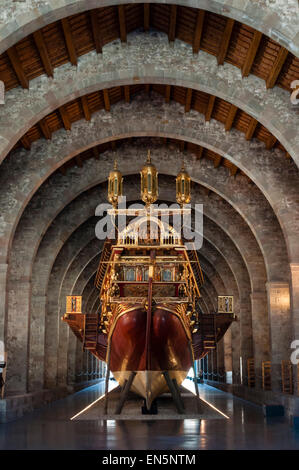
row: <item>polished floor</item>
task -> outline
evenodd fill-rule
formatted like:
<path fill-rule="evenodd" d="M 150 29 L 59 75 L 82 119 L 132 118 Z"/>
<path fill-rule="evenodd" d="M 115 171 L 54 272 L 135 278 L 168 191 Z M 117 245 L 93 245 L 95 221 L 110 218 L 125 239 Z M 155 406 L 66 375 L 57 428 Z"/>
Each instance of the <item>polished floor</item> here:
<path fill-rule="evenodd" d="M 211 387 L 204 385 L 200 385 L 200 394 L 204 399 L 228 417 L 223 419 L 195 420 L 159 421 L 76 421 L 71 418 L 103 394 L 103 382 L 84 390 L 32 413 L 17 421 L 11 423 L 0 425 L 0 449 L 109 449 L 113 450 L 162 449 L 178 449 L 183 450 L 208 449 L 299 449 L 299 432 L 290 427 L 284 418 L 273 418 L 268 421 L 264 419 L 261 407 L 254 405 Z"/>

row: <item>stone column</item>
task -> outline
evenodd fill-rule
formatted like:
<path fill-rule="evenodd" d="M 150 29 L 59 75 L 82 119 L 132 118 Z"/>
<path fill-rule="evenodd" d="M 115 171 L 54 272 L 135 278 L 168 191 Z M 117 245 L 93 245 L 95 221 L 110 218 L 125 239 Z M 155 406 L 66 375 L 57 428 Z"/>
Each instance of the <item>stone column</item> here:
<path fill-rule="evenodd" d="M 58 308 L 57 298 L 55 301 L 51 302 L 47 301 L 46 309 L 45 322 L 46 335 L 45 336 L 45 355 L 44 360 L 45 380 L 44 384 L 45 388 L 49 388 L 51 389 L 57 387 L 57 375 L 58 347 L 58 341 L 59 329 L 63 323 L 60 319 L 57 312 Z"/>
<path fill-rule="evenodd" d="M 270 360 L 270 332 L 269 325 L 270 321 L 268 312 L 267 297 L 265 292 L 255 291 L 251 293 L 252 313 L 252 325 L 253 347 L 253 355 L 255 366 L 255 388 L 262 388 L 262 361 L 266 361 Z M 247 374 L 247 363 L 246 365 L 246 376 Z"/>
<path fill-rule="evenodd" d="M 252 310 L 250 298 L 246 297 L 241 297 L 240 302 L 240 354 L 241 360 L 239 360 L 239 366 L 242 360 L 242 381 L 244 385 L 247 385 L 246 373 L 247 365 L 247 360 L 253 356 L 253 342 L 252 335 L 253 337 L 252 318 Z M 241 382 L 241 376 L 240 379 Z"/>
<path fill-rule="evenodd" d="M 223 337 L 217 344 L 217 364 L 218 366 L 217 370 L 218 374 L 218 379 L 221 383 L 222 382 L 224 381 L 224 377 L 221 376 L 225 375 L 224 355 L 224 342 Z"/>
<path fill-rule="evenodd" d="M 227 380 L 227 375 L 228 373 L 232 373 L 232 337 L 231 328 L 229 328 L 227 332 L 225 334 L 223 338 L 224 348 L 224 363 L 226 376 L 225 381 Z"/>
<path fill-rule="evenodd" d="M 292 323 L 293 329 L 292 340 L 299 340 L 299 263 L 290 263 L 291 277 L 291 294 L 292 316 Z M 294 364 L 293 367 L 294 389 L 294 393 L 298 395 L 299 385 L 297 381 L 297 366 L 299 369 L 299 364 L 297 365 Z M 298 353 L 296 357 L 298 358 Z M 294 349 L 291 350 L 294 351 Z"/>
<path fill-rule="evenodd" d="M 33 296 L 31 306 L 30 330 L 29 351 L 29 360 L 28 383 L 28 388 L 29 392 L 42 390 L 44 386 L 44 367 L 45 345 L 44 341 L 45 339 L 45 315 L 40 315 L 40 312 L 45 312 L 46 306 L 46 296 Z"/>
<path fill-rule="evenodd" d="M 70 330 L 69 333 L 68 355 L 68 359 L 67 382 L 68 385 L 74 385 L 76 376 L 76 349 L 77 339 L 74 333 Z"/>
<path fill-rule="evenodd" d="M 6 285 L 7 273 L 8 265 L 6 264 L 0 264 L 0 340 L 4 342 L 5 345 L 5 312 L 7 299 L 6 296 Z"/>
<path fill-rule="evenodd" d="M 60 308 L 58 317 L 60 321 L 58 326 L 59 332 L 59 336 L 57 356 L 57 385 L 64 388 L 67 384 L 67 365 L 68 343 L 68 339 L 70 332 L 70 330 L 68 326 L 65 322 L 61 321 L 62 311 Z"/>
<path fill-rule="evenodd" d="M 230 328 L 231 332 L 231 340 L 232 362 L 232 374 L 233 384 L 239 384 L 240 382 L 240 351 L 241 353 L 240 346 L 240 319 L 239 321 L 233 322 Z"/>
<path fill-rule="evenodd" d="M 212 380 L 218 381 L 218 369 L 217 352 L 217 344 L 215 349 L 211 351 L 212 355 L 212 374 L 213 372 Z"/>
<path fill-rule="evenodd" d="M 13 394 L 22 394 L 27 393 L 28 356 L 28 346 L 29 324 L 28 314 L 29 310 L 28 300 L 30 297 L 30 292 L 31 288 L 29 279 L 18 279 L 8 286 L 8 311 L 6 336 L 7 360 L 6 392 Z"/>
<path fill-rule="evenodd" d="M 290 359 L 291 349 L 290 350 L 291 338 L 291 322 L 290 299 L 290 292 L 289 283 L 275 282 L 267 282 L 268 302 L 268 308 L 270 320 L 270 334 L 271 356 L 271 372 L 272 390 L 281 391 L 281 361 Z"/>

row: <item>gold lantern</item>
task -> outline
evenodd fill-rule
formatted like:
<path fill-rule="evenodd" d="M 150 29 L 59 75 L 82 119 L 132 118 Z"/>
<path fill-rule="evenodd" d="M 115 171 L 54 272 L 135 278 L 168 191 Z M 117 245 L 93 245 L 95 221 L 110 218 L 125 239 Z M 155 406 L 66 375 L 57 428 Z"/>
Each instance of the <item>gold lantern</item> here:
<path fill-rule="evenodd" d="M 122 196 L 122 186 L 123 180 L 121 172 L 120 172 L 117 167 L 117 163 L 115 160 L 114 165 L 114 170 L 110 172 L 108 179 L 108 201 L 114 206 L 112 207 L 117 207 L 118 201 L 118 197 Z"/>
<path fill-rule="evenodd" d="M 191 202 L 191 179 L 184 166 L 184 162 L 183 161 L 181 170 L 178 174 L 176 180 L 176 199 L 178 203 L 182 206 Z"/>
<path fill-rule="evenodd" d="M 148 206 L 154 203 L 158 198 L 158 173 L 155 166 L 151 162 L 150 150 L 149 149 L 146 163 L 143 167 L 140 173 L 141 175 L 141 196 L 144 203 Z"/>

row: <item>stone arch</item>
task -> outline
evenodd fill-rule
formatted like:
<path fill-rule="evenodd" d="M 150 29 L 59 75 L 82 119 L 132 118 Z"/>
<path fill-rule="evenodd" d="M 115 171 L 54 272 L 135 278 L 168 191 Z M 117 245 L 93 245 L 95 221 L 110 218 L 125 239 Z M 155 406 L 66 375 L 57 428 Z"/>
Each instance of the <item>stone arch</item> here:
<path fill-rule="evenodd" d="M 237 3 L 232 5 L 223 0 L 215 0 L 208 2 L 204 0 L 167 0 L 165 3 L 187 6 L 206 10 L 229 17 L 246 24 L 264 33 L 297 55 L 299 54 L 298 26 L 296 20 L 298 13 L 298 6 L 295 0 L 290 0 L 286 6 L 277 1 L 270 4 L 259 4 L 258 9 L 252 1 L 243 4 Z M 45 6 L 45 0 L 32 0 L 14 10 L 12 0 L 7 0 L 7 4 L 3 10 L 3 15 L 0 19 L 0 53 L 34 31 L 56 20 L 87 10 L 85 0 L 74 0 L 67 4 L 62 0 L 49 0 Z M 112 5 L 129 4 L 134 0 L 119 0 L 111 2 L 111 0 L 91 0 L 88 4 L 88 9 Z M 161 3 L 161 0 L 151 0 L 151 3 Z"/>

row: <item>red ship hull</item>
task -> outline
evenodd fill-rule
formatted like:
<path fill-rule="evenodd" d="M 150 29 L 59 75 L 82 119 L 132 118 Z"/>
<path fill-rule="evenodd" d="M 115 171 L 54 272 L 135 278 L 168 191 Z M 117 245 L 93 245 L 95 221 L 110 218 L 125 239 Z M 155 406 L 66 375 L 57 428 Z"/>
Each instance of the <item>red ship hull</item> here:
<path fill-rule="evenodd" d="M 151 317 L 151 323 L 148 349 L 146 336 L 147 326 L 147 311 L 139 306 L 124 312 L 116 319 L 110 335 L 110 369 L 117 381 L 122 385 L 133 370 L 137 373 L 134 379 L 131 389 L 146 399 L 148 408 L 154 399 L 168 389 L 162 372 L 168 371 L 171 378 L 175 378 L 180 386 L 192 365 L 192 353 L 189 345 L 190 339 L 188 331 L 179 315 L 164 306 L 158 306 L 153 311 Z"/>

